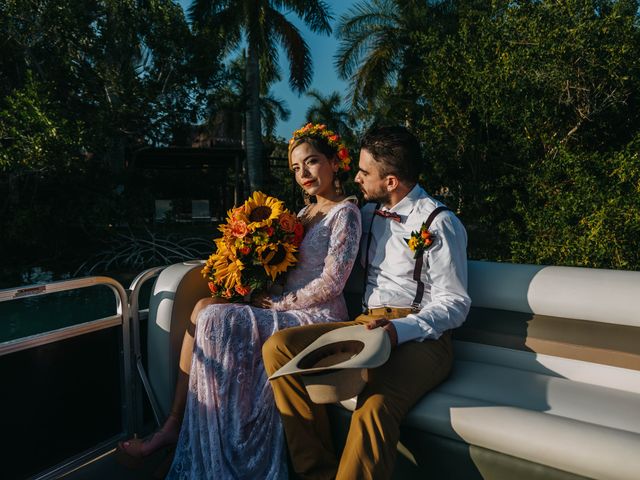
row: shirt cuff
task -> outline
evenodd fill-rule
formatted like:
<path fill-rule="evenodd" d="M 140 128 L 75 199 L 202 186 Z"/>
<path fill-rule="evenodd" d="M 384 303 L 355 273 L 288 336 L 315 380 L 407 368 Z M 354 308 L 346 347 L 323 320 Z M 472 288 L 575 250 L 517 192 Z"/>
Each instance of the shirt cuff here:
<path fill-rule="evenodd" d="M 422 329 L 415 320 L 409 317 L 402 318 L 394 319 L 391 321 L 396 329 L 398 340 L 398 345 L 409 341 L 422 338 L 424 334 Z"/>

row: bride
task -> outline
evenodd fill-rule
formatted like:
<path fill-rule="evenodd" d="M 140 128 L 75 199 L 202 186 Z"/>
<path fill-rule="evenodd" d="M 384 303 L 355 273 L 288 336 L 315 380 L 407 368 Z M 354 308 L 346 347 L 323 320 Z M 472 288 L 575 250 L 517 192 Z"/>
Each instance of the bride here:
<path fill-rule="evenodd" d="M 288 149 L 289 166 L 306 197 L 315 197 L 315 203 L 308 203 L 298 214 L 306 232 L 300 248 L 299 261 L 287 275 L 283 295 L 258 295 L 250 305 L 225 303 L 216 298 L 200 299 L 191 316 L 191 325 L 185 334 L 180 359 L 180 371 L 171 413 L 162 428 L 146 441 L 132 439 L 119 444 L 120 454 L 139 460 L 164 447 L 178 442 L 168 479 L 287 479 L 284 433 L 262 362 L 261 348 L 267 338 L 280 329 L 320 322 L 347 321 L 348 317 L 342 291 L 357 255 L 361 231 L 360 213 L 355 203 L 344 197 L 339 179 L 349 168 L 349 156 L 338 136 L 323 125 L 309 124 L 294 133 Z"/>

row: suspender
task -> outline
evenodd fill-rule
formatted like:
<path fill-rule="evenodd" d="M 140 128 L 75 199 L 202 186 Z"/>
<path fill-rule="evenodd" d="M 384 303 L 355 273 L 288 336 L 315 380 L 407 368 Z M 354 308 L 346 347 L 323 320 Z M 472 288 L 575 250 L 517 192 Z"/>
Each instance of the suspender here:
<path fill-rule="evenodd" d="M 418 256 L 414 269 L 413 278 L 417 283 L 416 294 L 411 305 L 412 309 L 418 310 L 424 294 L 424 283 L 421 279 L 421 273 L 422 271 L 424 254 Z M 433 210 L 423 225 L 428 230 L 436 216 L 443 211 L 451 210 L 447 207 L 441 206 Z"/>
<path fill-rule="evenodd" d="M 424 261 L 424 255 L 419 255 L 416 261 L 413 274 L 413 279 L 417 282 L 416 294 L 411 305 L 412 309 L 418 310 L 424 294 L 424 282 L 420 279 Z M 362 301 L 362 305 L 363 311 L 367 312 L 367 306 L 365 301 L 365 297 L 368 279 L 369 261 L 369 251 L 372 238 L 372 231 L 373 221 L 376 215 L 372 214 L 368 235 L 365 253 L 365 260 L 363 286 Z M 447 207 L 441 206 L 433 210 L 423 225 L 427 230 L 437 215 L 444 211 L 451 210 Z M 374 210 L 377 210 L 381 205 L 377 203 Z"/>
<path fill-rule="evenodd" d="M 368 279 L 369 261 L 369 251 L 372 238 L 372 231 L 373 221 L 376 216 L 373 212 L 370 224 L 365 253 L 365 261 L 364 272 L 363 287 L 362 300 L 361 300 L 363 312 L 367 310 L 367 306 L 365 300 L 366 291 Z M 374 211 L 380 208 L 380 203 L 377 203 L 374 209 Z"/>

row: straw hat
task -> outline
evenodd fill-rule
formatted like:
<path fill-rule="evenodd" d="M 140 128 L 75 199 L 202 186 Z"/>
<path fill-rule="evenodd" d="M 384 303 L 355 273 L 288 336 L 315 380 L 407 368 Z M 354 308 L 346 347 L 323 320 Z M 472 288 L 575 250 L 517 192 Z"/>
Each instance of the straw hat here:
<path fill-rule="evenodd" d="M 335 329 L 319 337 L 281 368 L 268 378 L 272 380 L 285 375 L 300 374 L 311 400 L 316 403 L 334 403 L 354 397 L 361 392 L 367 382 L 367 369 L 377 367 L 386 362 L 390 354 L 391 348 L 389 337 L 383 328 L 368 329 L 362 324 Z"/>

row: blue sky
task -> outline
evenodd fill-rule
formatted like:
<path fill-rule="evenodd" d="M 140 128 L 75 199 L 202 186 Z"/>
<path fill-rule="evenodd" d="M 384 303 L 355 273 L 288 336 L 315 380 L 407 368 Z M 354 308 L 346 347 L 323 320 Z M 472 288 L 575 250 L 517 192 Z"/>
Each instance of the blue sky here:
<path fill-rule="evenodd" d="M 305 28 L 300 20 L 293 14 L 289 15 L 290 21 L 300 29 L 311 51 L 314 69 L 313 81 L 309 89 L 315 89 L 325 95 L 337 91 L 344 95 L 348 88 L 347 83 L 339 79 L 333 66 L 334 56 L 337 51 L 339 43 L 335 35 L 336 26 L 341 15 L 347 12 L 352 5 L 357 2 L 351 0 L 325 0 L 330 6 L 333 17 L 332 26 L 334 31 L 331 36 L 314 34 Z M 311 102 L 309 98 L 303 94 L 299 96 L 290 90 L 287 77 L 289 68 L 285 55 L 281 54 L 280 63 L 283 75 L 283 80 L 272 87 L 275 96 L 285 100 L 291 113 L 290 120 L 286 122 L 279 122 L 276 132 L 280 136 L 288 139 L 293 131 L 301 126 L 305 120 L 305 113 Z"/>
<path fill-rule="evenodd" d="M 355 0 L 324 0 L 329 5 L 333 18 L 331 22 L 334 32 L 331 36 L 314 34 L 305 28 L 301 20 L 293 13 L 286 14 L 291 22 L 298 27 L 310 48 L 313 62 L 314 72 L 310 89 L 315 89 L 325 95 L 337 91 L 344 95 L 348 87 L 346 83 L 338 78 L 333 66 L 334 56 L 338 48 L 339 44 L 335 36 L 335 28 L 341 15 L 347 12 L 356 2 Z M 277 83 L 272 87 L 272 91 L 275 96 L 285 101 L 291 113 L 289 121 L 279 123 L 276 130 L 278 136 L 288 139 L 293 131 L 301 126 L 305 120 L 305 113 L 311 102 L 305 94 L 299 96 L 290 90 L 288 83 L 288 72 L 289 66 L 285 55 L 282 51 L 279 56 L 283 80 Z M 186 9 L 191 3 L 191 0 L 180 0 L 180 4 Z"/>

